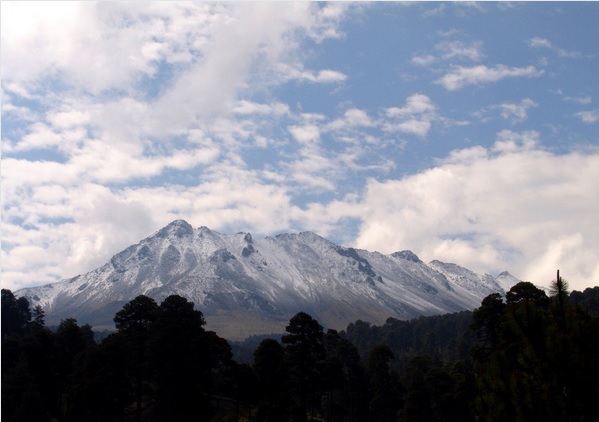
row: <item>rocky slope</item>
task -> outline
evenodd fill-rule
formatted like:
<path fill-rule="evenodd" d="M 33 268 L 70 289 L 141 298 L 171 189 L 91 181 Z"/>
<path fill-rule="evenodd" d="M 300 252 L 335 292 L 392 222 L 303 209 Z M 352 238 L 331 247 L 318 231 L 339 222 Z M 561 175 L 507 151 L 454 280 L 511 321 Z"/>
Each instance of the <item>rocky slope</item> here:
<path fill-rule="evenodd" d="M 185 221 L 177 220 L 147 238 L 117 254 L 108 263 L 86 274 L 44 286 L 19 290 L 16 295 L 28 297 L 33 306 L 39 304 L 44 308 L 48 325 L 57 324 L 62 318 L 73 317 L 80 323 L 89 323 L 97 328 L 111 328 L 113 315 L 126 303 L 141 293 L 150 296 L 159 302 L 170 294 L 179 294 L 194 302 L 204 314 L 209 328 L 230 339 L 242 339 L 250 335 L 282 332 L 290 317 L 300 311 L 308 312 L 328 328 L 343 329 L 348 323 L 360 319 L 380 325 L 390 316 L 403 319 L 477 308 L 483 298 L 494 291 L 502 293 L 519 280 L 506 273 L 497 278 L 489 275 L 480 275 L 457 265 L 436 261 L 426 264 L 410 251 L 397 252 L 390 255 L 342 247 L 310 232 L 255 239 L 249 233 L 221 234 L 204 227 L 194 229 Z"/>

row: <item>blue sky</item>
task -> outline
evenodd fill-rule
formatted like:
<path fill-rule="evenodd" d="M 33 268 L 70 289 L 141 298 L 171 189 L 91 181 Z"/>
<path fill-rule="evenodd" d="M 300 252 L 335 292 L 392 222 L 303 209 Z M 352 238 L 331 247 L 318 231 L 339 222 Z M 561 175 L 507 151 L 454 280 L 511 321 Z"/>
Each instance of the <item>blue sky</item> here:
<path fill-rule="evenodd" d="M 388 253 L 409 248 L 424 260 L 440 259 L 494 275 L 504 270 L 540 285 L 548 285 L 558 268 L 575 290 L 599 283 L 599 49 L 599 2 L 438 3 L 332 3 L 2 2 L 2 288 L 18 289 L 71 277 L 101 265 L 116 253 L 178 218 L 225 233 L 246 231 L 258 236 L 310 230 L 339 244 Z"/>

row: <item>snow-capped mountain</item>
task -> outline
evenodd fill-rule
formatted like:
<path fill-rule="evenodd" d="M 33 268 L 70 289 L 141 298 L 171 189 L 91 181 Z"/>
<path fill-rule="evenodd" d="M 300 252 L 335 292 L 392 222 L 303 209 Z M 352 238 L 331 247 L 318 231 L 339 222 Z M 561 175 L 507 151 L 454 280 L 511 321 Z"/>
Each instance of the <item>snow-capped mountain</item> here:
<path fill-rule="evenodd" d="M 248 233 L 221 234 L 204 227 L 194 229 L 185 221 L 177 220 L 147 238 L 117 254 L 108 263 L 86 274 L 48 285 L 20 290 L 15 294 L 27 297 L 34 306 L 38 304 L 44 308 L 48 325 L 57 324 L 62 318 L 73 317 L 80 323 L 89 323 L 98 329 L 112 327 L 114 314 L 126 303 L 142 293 L 154 298 L 159 302 L 171 294 L 178 294 L 192 300 L 204 314 L 209 328 L 230 339 L 241 339 L 251 335 L 283 332 L 288 319 L 299 311 L 307 312 L 328 328 L 344 329 L 350 322 L 360 319 L 377 324 L 383 323 L 388 317 L 407 319 L 422 315 L 438 314 L 476 308 L 484 297 L 493 292 L 503 293 L 519 280 L 504 272 L 499 280 L 489 275 L 480 275 L 457 265 L 434 261 L 427 265 L 409 250 L 388 255 L 339 246 L 311 232 L 306 232 L 255 239 Z"/>

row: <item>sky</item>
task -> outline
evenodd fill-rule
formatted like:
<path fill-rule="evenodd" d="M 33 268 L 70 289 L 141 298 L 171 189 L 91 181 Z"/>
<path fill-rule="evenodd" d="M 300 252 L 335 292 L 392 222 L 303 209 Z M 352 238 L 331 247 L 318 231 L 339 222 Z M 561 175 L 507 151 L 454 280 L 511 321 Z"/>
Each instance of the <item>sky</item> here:
<path fill-rule="evenodd" d="M 573 290 L 599 285 L 599 2 L 344 3 L 287 2 L 1 2 L 2 151 L 1 155 L 1 286 L 13 290 L 57 281 L 98 268 L 118 252 L 178 218 L 223 233 L 249 232 L 259 237 L 310 230 L 340 245 L 385 253 L 410 249 L 426 262 L 436 259 L 495 276 L 505 270 L 522 280 L 548 287 L 558 268 Z"/>

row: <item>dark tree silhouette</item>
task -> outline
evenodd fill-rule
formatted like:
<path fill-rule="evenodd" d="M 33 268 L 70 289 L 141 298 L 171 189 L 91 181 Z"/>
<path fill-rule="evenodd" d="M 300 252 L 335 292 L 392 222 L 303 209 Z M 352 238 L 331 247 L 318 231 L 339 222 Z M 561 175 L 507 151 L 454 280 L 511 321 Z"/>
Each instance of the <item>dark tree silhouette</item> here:
<path fill-rule="evenodd" d="M 495 350 L 499 345 L 503 319 L 503 314 L 506 306 L 500 294 L 498 293 L 493 293 L 484 298 L 480 307 L 473 312 L 471 328 L 476 332 L 480 343 L 478 347 L 479 351 Z"/>
<path fill-rule="evenodd" d="M 188 420 L 192 419 L 209 421 L 213 413 L 209 398 L 212 384 L 212 372 L 217 364 L 230 360 L 231 356 L 230 347 L 227 342 L 214 334 L 204 330 L 205 323 L 202 312 L 194 309 L 193 303 L 178 295 L 173 295 L 166 298 L 160 305 L 160 311 L 154 323 L 150 326 L 148 346 L 149 367 L 153 370 L 156 387 L 155 405 L 157 417 L 161 420 Z"/>
<path fill-rule="evenodd" d="M 31 320 L 32 317 L 29 303 L 26 298 L 22 297 L 17 299 L 11 291 L 7 289 L 1 289 L 1 323 L 2 339 L 4 340 L 13 334 L 21 334 Z"/>
<path fill-rule="evenodd" d="M 523 301 L 528 302 L 532 302 L 541 307 L 546 307 L 548 303 L 548 298 L 544 291 L 538 288 L 532 282 L 519 282 L 510 289 L 506 294 L 506 300 L 508 305 L 515 305 Z"/>
<path fill-rule="evenodd" d="M 157 303 L 151 298 L 144 295 L 140 295 L 125 305 L 114 317 L 115 325 L 120 335 L 120 337 L 126 344 L 124 356 L 127 362 L 127 368 L 129 372 L 134 380 L 135 388 L 136 414 L 136 421 L 140 422 L 142 418 L 142 410 L 144 389 L 144 385 L 149 384 L 149 373 L 147 359 L 147 345 L 151 324 L 158 318 L 160 309 Z"/>
<path fill-rule="evenodd" d="M 153 321 L 158 317 L 159 307 L 153 298 L 141 295 L 124 305 L 123 309 L 116 313 L 114 320 L 117 331 L 124 333 L 130 333 L 147 332 Z"/>
<path fill-rule="evenodd" d="M 264 339 L 259 345 L 254 353 L 254 363 L 253 367 L 257 378 L 259 399 L 258 414 L 259 420 L 274 422 L 285 420 L 288 418 L 288 410 L 290 406 L 290 400 L 285 388 L 286 375 L 284 371 L 283 361 L 285 351 L 282 345 L 277 341 L 273 339 Z"/>
<path fill-rule="evenodd" d="M 296 417 L 301 420 L 306 420 L 309 403 L 313 409 L 313 402 L 317 397 L 320 378 L 320 363 L 323 359 L 325 353 L 323 343 L 323 327 L 308 314 L 301 312 L 292 317 L 286 329 L 287 334 L 282 336 L 282 341 L 285 346 L 289 376 L 297 390 L 296 392 L 299 398 L 299 406 L 296 410 Z"/>
<path fill-rule="evenodd" d="M 396 413 L 399 408 L 401 403 L 399 393 L 398 376 L 390 369 L 390 362 L 394 359 L 394 354 L 388 346 L 384 345 L 378 345 L 370 351 L 368 359 L 368 370 L 369 374 L 371 391 L 370 410 L 370 419 L 374 422 L 380 422 L 396 420 Z"/>

